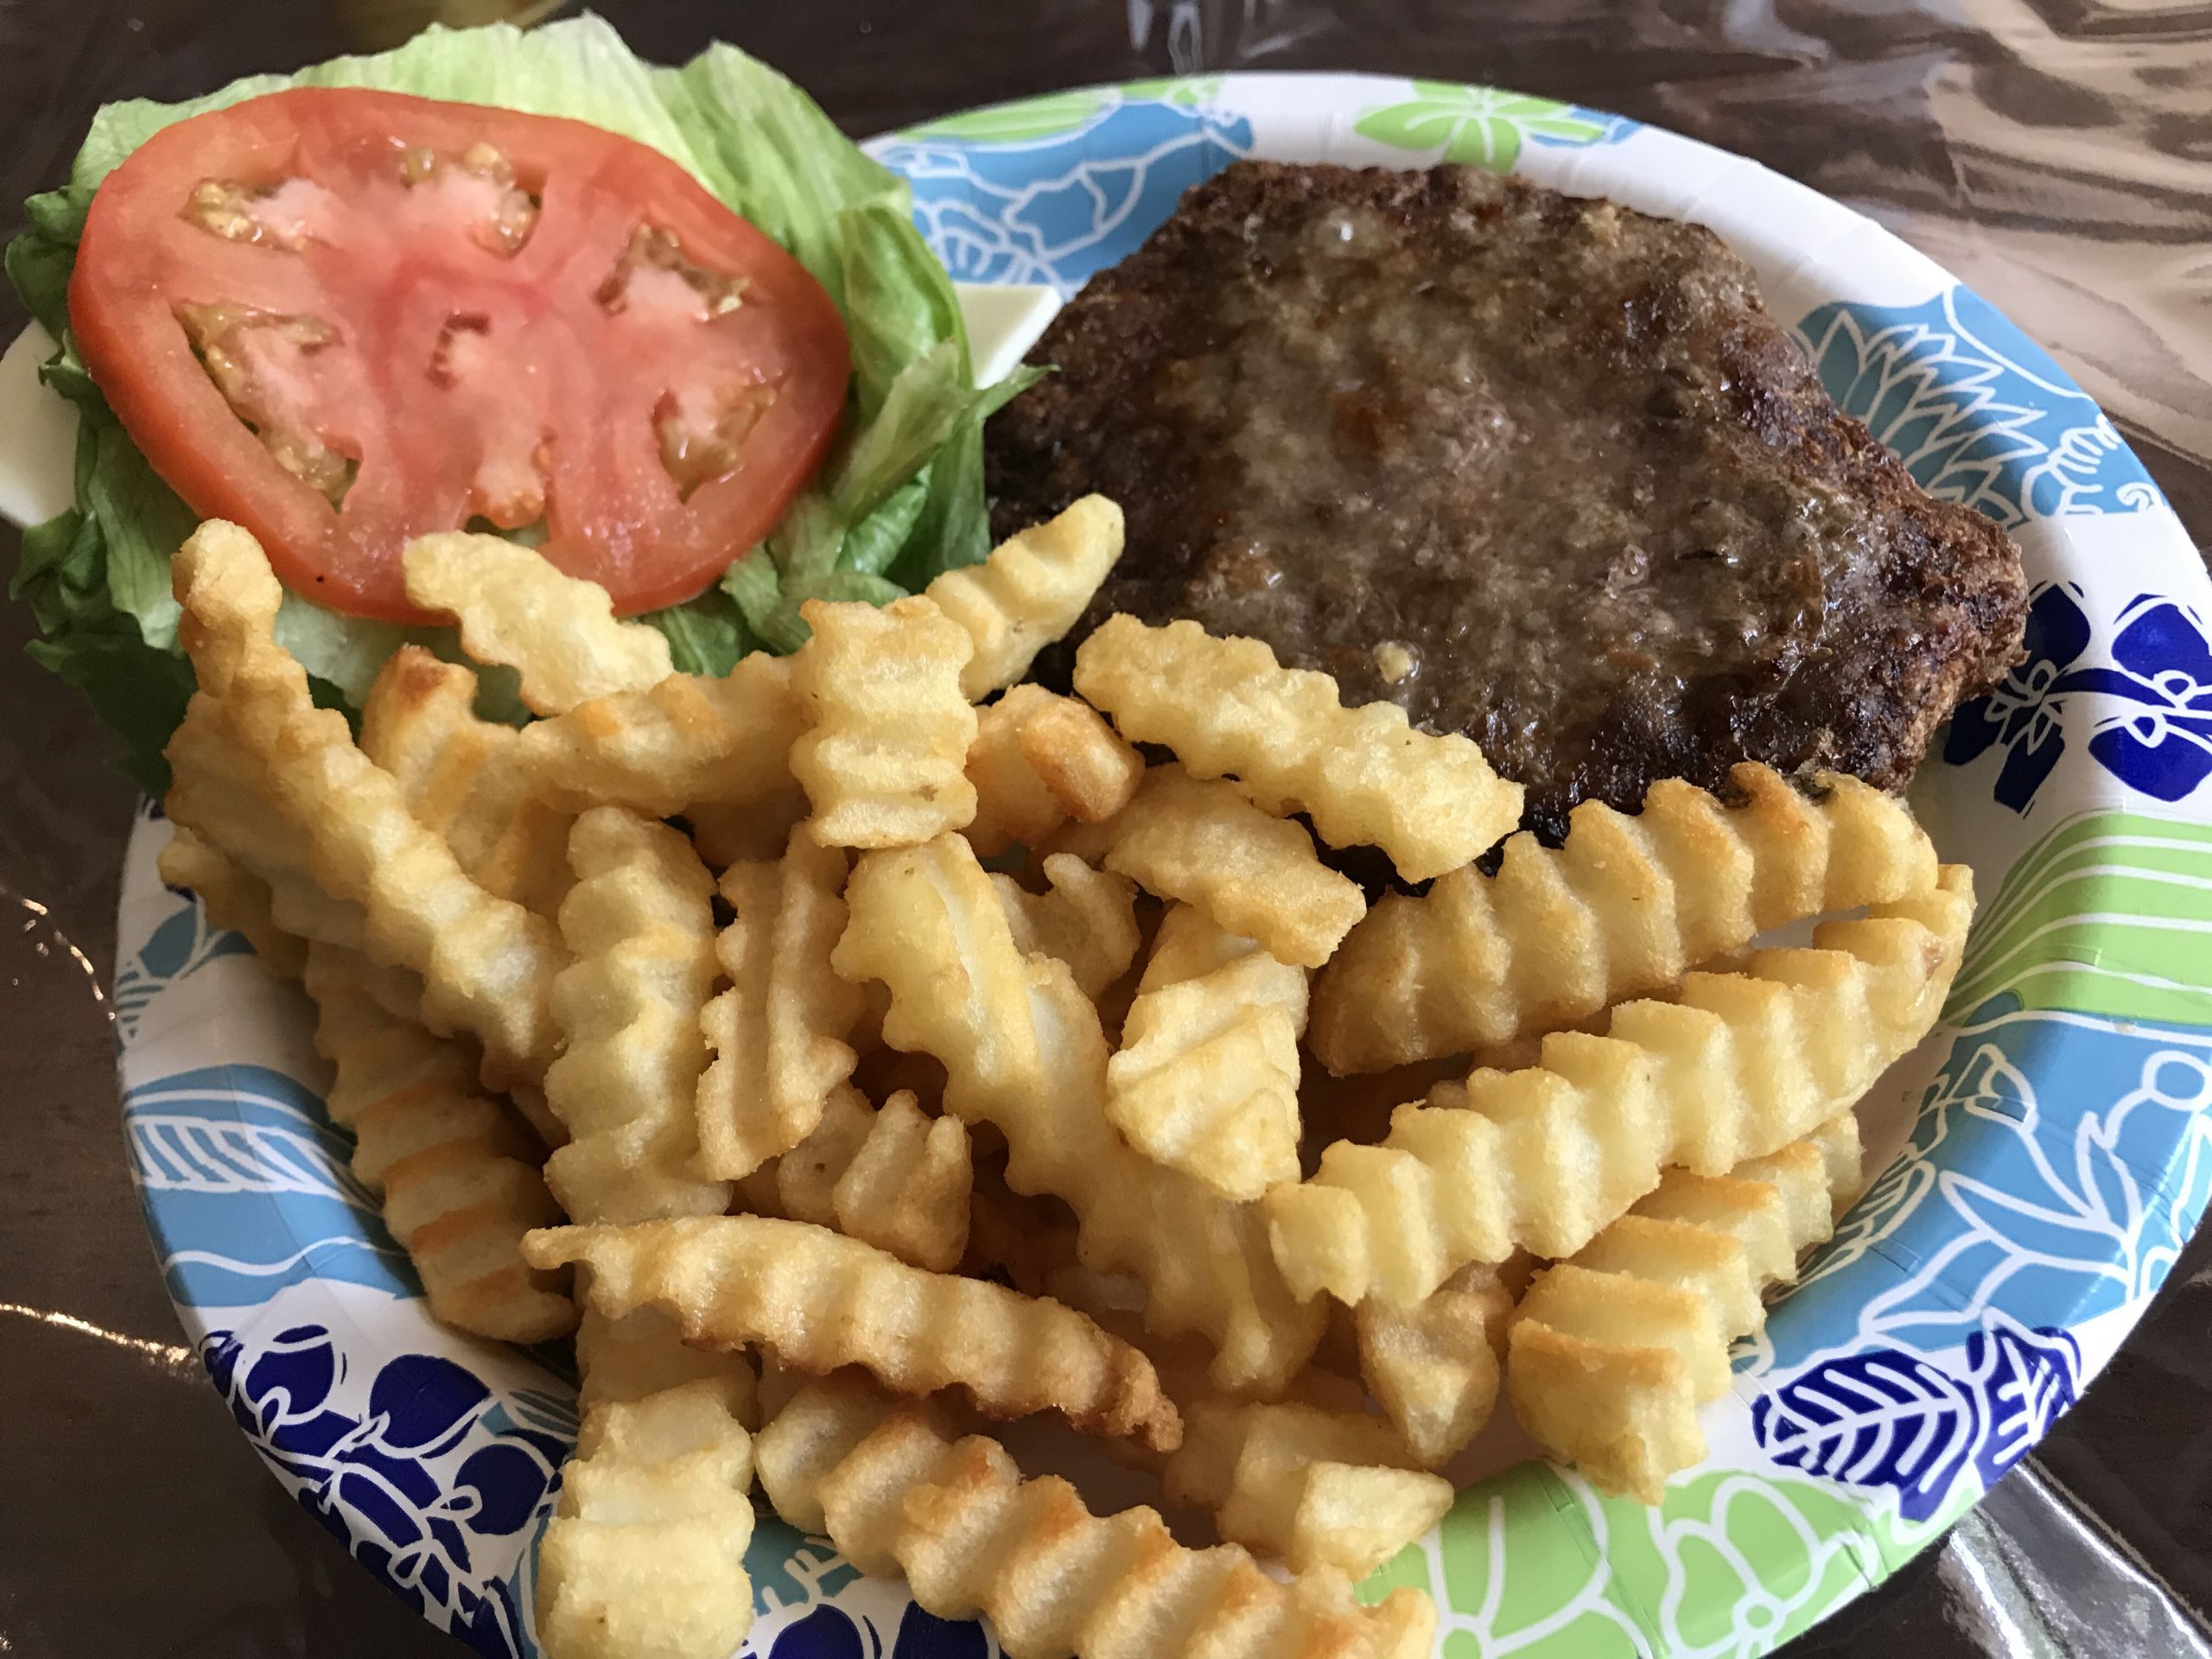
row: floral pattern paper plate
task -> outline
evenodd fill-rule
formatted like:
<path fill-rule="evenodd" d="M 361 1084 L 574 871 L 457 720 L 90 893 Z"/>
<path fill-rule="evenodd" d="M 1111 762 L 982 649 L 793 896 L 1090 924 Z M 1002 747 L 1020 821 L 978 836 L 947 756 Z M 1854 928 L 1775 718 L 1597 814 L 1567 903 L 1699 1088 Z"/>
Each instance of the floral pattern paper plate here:
<path fill-rule="evenodd" d="M 1712 226 L 1758 269 L 1770 309 L 1796 332 L 1833 396 L 1903 456 L 1923 486 L 2004 523 L 2023 547 L 2034 592 L 2028 657 L 1996 693 L 1961 710 L 1914 791 L 1945 855 L 1975 867 L 1983 907 L 1943 1023 L 1862 1110 L 1878 1177 L 1737 1363 L 1734 1392 L 1705 1413 L 1713 1456 L 1672 1482 L 1656 1510 L 1603 1497 L 1567 1470 L 1529 1463 L 1467 1489 L 1441 1527 L 1376 1576 L 1434 1594 L 1447 1656 L 1758 1656 L 1879 1580 L 1959 1516 L 2044 1434 L 2115 1351 L 2205 1208 L 2212 1180 L 2212 591 L 2189 537 L 2110 423 L 2048 357 L 1986 303 L 1868 220 L 1751 162 L 1612 116 L 1488 89 L 1375 78 L 1232 76 L 1075 92 L 956 117 L 876 141 L 872 150 L 912 181 L 918 220 L 957 277 L 1077 286 L 1135 247 L 1188 188 L 1240 156 L 1406 166 L 1463 160 Z M 165 826 L 149 810 L 126 870 L 116 1001 L 130 1158 L 171 1295 L 238 1424 L 306 1508 L 427 1618 L 487 1655 L 532 1655 L 531 1561 L 575 1416 L 565 1354 L 510 1351 L 441 1330 L 322 1110 L 306 1007 L 154 874 Z M 761 1616 L 747 1650 L 777 1659 L 988 1655 L 985 1630 L 929 1618 L 894 1584 L 861 1579 L 827 1547 L 764 1516 L 749 1558 Z"/>

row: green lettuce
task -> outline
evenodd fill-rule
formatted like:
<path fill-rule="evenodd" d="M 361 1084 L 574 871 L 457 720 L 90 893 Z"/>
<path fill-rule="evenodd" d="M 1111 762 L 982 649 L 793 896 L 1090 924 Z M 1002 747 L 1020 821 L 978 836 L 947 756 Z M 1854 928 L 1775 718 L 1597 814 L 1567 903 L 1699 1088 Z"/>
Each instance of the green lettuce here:
<path fill-rule="evenodd" d="M 84 368 L 68 328 L 66 293 L 86 212 L 99 183 L 149 137 L 170 123 L 289 86 L 365 86 L 585 120 L 661 150 L 793 254 L 835 299 L 847 322 L 855 365 L 847 419 L 827 463 L 764 543 L 738 557 L 719 583 L 690 601 L 644 617 L 667 637 L 679 670 L 721 674 L 752 649 L 793 650 L 807 635 L 798 608 L 810 596 L 883 602 L 988 552 L 981 423 L 1032 375 L 978 391 L 952 283 L 912 226 L 906 184 L 854 147 L 804 92 L 735 48 L 718 44 L 679 69 L 645 64 L 603 20 L 587 15 L 526 32 L 504 25 L 456 31 L 434 28 L 393 51 L 320 64 L 292 76 L 253 76 L 182 104 L 135 100 L 107 105 L 97 114 L 65 187 L 27 203 L 28 228 L 6 248 L 5 271 L 31 314 L 60 343 L 41 377 L 78 408 L 75 506 L 28 534 L 11 593 L 31 606 L 41 632 L 31 654 L 83 693 L 125 742 L 127 770 L 150 791 L 167 787 L 162 750 L 194 685 L 179 646 L 168 564 L 194 518 L 137 452 Z M 379 665 L 404 640 L 463 661 L 454 631 L 369 622 L 288 594 L 278 636 L 307 668 L 320 701 L 356 712 Z M 479 709 L 497 718 L 522 718 L 510 674 L 485 672 Z"/>

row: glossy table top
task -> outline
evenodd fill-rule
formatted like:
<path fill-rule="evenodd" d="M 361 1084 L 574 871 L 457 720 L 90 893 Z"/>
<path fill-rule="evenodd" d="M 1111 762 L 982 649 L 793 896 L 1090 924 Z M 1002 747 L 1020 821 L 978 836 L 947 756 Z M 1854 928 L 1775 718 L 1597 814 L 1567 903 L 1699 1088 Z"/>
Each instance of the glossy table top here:
<path fill-rule="evenodd" d="M 721 34 L 793 74 L 853 133 L 1071 84 L 1232 67 L 1365 69 L 1491 82 L 1624 112 L 1749 155 L 1871 213 L 1970 282 L 2046 346 L 2116 418 L 2200 543 L 2212 543 L 2212 5 L 2168 0 L 807 0 L 807 4 L 600 1 L 642 53 L 676 60 Z M 21 655 L 29 618 L 0 605 L 0 1656 L 394 1656 L 460 1654 L 354 1567 L 267 1476 L 184 1346 L 153 1264 L 125 1168 L 104 988 L 111 970 L 116 875 L 132 802 L 102 733 L 72 696 Z M 2081 1405 L 1942 1547 L 1789 1651 L 1793 1655 L 2212 1656 L 2212 1231 L 2185 1255 L 2152 1313 Z M 23 195 L 60 181 L 95 105 L 120 96 L 179 97 L 382 40 L 431 14 L 435 0 L 0 0 L 0 232 L 12 235 Z M 493 16 L 499 0 L 454 0 L 449 16 Z M 16 539 L 0 531 L 0 569 L 15 568 Z M 11 296 L 0 300 L 0 331 L 21 322 Z"/>

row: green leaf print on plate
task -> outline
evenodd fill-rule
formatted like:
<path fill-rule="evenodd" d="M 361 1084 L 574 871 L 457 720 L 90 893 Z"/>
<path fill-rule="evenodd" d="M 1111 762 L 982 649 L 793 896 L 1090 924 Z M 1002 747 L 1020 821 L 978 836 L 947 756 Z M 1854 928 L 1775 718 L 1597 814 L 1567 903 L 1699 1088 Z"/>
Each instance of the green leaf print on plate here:
<path fill-rule="evenodd" d="M 1719 1470 L 1673 1483 L 1660 1510 L 1605 1496 L 1548 1464 L 1531 1462 L 1506 1471 L 1464 1492 L 1432 1545 L 1412 1546 L 1361 1586 L 1363 1600 L 1376 1600 L 1401 1584 L 1429 1590 L 1440 1605 L 1444 1659 L 1491 1659 L 1509 1654 L 1536 1659 L 1607 1659 L 1649 1652 L 1753 1658 L 1805 1629 L 1890 1570 L 1863 1497 L 1824 1483 L 1738 1470 Z"/>
<path fill-rule="evenodd" d="M 2202 985 L 2203 936 L 2212 926 L 2212 827 L 2139 813 L 2085 815 L 2055 830 L 2011 868 L 1977 917 L 1946 1016 L 1958 1021 L 1995 995 L 2010 993 L 2026 1009 L 2057 1008 L 2117 1019 L 2212 1027 L 2212 990 Z"/>
<path fill-rule="evenodd" d="M 1442 159 L 1505 171 L 1514 167 L 1525 138 L 1542 137 L 1569 143 L 1592 143 L 1604 135 L 1605 124 L 1577 111 L 1573 105 L 1489 87 L 1415 80 L 1414 99 L 1370 110 L 1355 123 L 1356 132 L 1392 146 L 1410 150 L 1440 150 Z"/>
<path fill-rule="evenodd" d="M 1121 90 L 1134 101 L 1154 101 L 1185 110 L 1199 109 L 1215 101 L 1222 89 L 1224 76 L 1213 75 L 1143 79 L 1124 83 Z"/>
<path fill-rule="evenodd" d="M 1056 137 L 1077 130 L 1114 105 L 1116 94 L 1109 91 L 1093 89 L 1052 94 L 950 116 L 916 126 L 902 135 L 912 138 L 938 137 L 979 143 L 1015 143 Z"/>

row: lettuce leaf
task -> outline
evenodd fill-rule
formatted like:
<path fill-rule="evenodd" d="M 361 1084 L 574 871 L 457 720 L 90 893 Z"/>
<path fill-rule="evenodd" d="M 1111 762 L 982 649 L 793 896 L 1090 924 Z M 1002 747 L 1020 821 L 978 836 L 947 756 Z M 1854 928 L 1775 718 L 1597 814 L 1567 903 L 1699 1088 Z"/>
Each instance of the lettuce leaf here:
<path fill-rule="evenodd" d="M 828 464 L 762 547 L 741 554 L 720 583 L 690 601 L 642 618 L 667 635 L 679 670 L 722 674 L 750 650 L 793 650 L 807 636 L 798 607 L 810 595 L 884 601 L 988 553 L 981 421 L 1026 379 L 977 392 L 953 284 L 912 227 L 906 183 L 859 151 L 802 91 L 733 47 L 716 45 L 679 69 L 645 64 L 605 21 L 588 14 L 526 32 L 505 24 L 458 31 L 433 28 L 389 53 L 336 60 L 289 76 L 253 76 L 184 103 L 126 100 L 97 114 L 65 187 L 27 203 L 28 228 L 6 248 L 5 271 L 29 311 L 60 344 L 41 376 L 80 413 L 74 509 L 29 534 L 10 593 L 32 605 L 41 634 L 31 654 L 84 693 L 128 746 L 127 770 L 152 792 L 167 787 L 162 750 L 193 685 L 178 644 L 168 563 L 194 517 L 157 477 L 118 422 L 76 354 L 67 326 L 67 289 L 86 211 L 99 183 L 149 137 L 170 123 L 289 86 L 359 86 L 581 119 L 645 143 L 684 166 L 728 206 L 791 251 L 836 300 L 847 321 L 855 364 L 847 421 Z M 280 617 L 279 633 L 329 703 L 357 712 L 379 664 L 404 639 L 464 661 L 451 628 L 408 628 L 346 616 L 293 594 Z M 480 671 L 480 713 L 523 719 L 509 675 Z"/>

